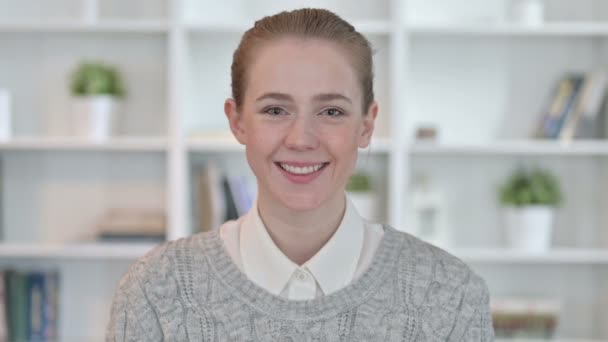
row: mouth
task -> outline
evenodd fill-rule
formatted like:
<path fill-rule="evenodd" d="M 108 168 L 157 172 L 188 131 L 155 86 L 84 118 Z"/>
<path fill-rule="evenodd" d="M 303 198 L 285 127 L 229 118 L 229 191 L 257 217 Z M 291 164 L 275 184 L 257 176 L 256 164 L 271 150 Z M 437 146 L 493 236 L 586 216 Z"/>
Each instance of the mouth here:
<path fill-rule="evenodd" d="M 308 163 L 305 165 L 297 165 L 297 166 L 292 163 L 275 162 L 276 165 L 284 171 L 292 175 L 299 176 L 304 176 L 313 174 L 318 173 L 328 165 L 329 165 L 329 162 L 323 162 L 314 164 Z"/>

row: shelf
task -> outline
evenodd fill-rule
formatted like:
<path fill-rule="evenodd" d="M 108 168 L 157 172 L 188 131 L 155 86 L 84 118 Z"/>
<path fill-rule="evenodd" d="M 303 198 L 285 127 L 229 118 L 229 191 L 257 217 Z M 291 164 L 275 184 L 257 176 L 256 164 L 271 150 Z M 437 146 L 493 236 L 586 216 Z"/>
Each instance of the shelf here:
<path fill-rule="evenodd" d="M 245 150 L 244 146 L 238 143 L 235 138 L 230 135 L 214 135 L 210 136 L 199 136 L 191 137 L 188 142 L 188 150 L 191 152 L 244 152 Z"/>
<path fill-rule="evenodd" d="M 191 152 L 245 152 L 245 147 L 237 142 L 232 136 L 216 135 L 212 136 L 206 137 L 199 136 L 190 138 L 188 144 L 188 150 Z M 383 138 L 374 138 L 371 143 L 371 148 L 370 153 L 375 154 L 384 154 L 389 152 L 391 147 L 389 139 Z M 368 149 L 359 149 L 359 153 L 367 153 Z"/>
<path fill-rule="evenodd" d="M 420 24 L 413 24 L 406 29 L 413 34 L 426 35 L 452 35 L 475 36 L 574 36 L 578 37 L 583 36 L 608 36 L 608 23 L 586 22 L 550 22 L 543 25 L 537 26 L 528 26 L 515 23 L 476 23 L 472 24 L 456 23 Z"/>
<path fill-rule="evenodd" d="M 239 22 L 222 21 L 220 22 L 211 22 L 191 21 L 186 24 L 188 31 L 195 33 L 236 33 L 241 34 L 253 26 L 254 22 L 253 20 L 244 20 Z M 373 20 L 361 20 L 359 21 L 352 21 L 354 27 L 360 32 L 366 34 L 389 34 L 391 25 L 389 21 Z"/>
<path fill-rule="evenodd" d="M 569 142 L 563 142 L 547 140 L 515 140 L 511 141 L 499 141 L 487 143 L 468 144 L 464 143 L 447 144 L 428 142 L 418 142 L 411 145 L 409 149 L 410 153 L 417 155 L 525 155 L 535 155 L 580 156 L 608 156 L 608 141 L 600 140 L 584 140 Z"/>
<path fill-rule="evenodd" d="M 14 151 L 19 150 L 42 151 L 103 151 L 146 152 L 165 152 L 167 149 L 167 141 L 163 138 L 114 138 L 106 142 L 98 142 L 88 141 L 76 138 L 50 137 L 39 138 L 37 137 L 20 137 L 5 141 L 0 141 L 0 151 Z"/>
<path fill-rule="evenodd" d="M 608 264 L 608 249 L 555 248 L 546 252 L 534 253 L 503 248 L 487 249 L 449 249 L 449 252 L 466 262 L 478 264 L 577 264 Z"/>
<path fill-rule="evenodd" d="M 519 338 L 509 339 L 499 338 L 494 341 L 499 342 L 601 342 L 604 340 L 582 339 L 523 339 Z"/>
<path fill-rule="evenodd" d="M 0 22 L 0 33 L 5 32 L 25 33 L 32 32 L 48 33 L 49 32 L 71 32 L 75 33 L 98 32 L 143 33 L 166 33 L 169 29 L 169 25 L 167 21 L 159 20 L 103 20 L 93 23 L 81 21 L 56 20 L 58 21 L 28 21 Z"/>
<path fill-rule="evenodd" d="M 72 244 L 36 244 L 14 243 L 0 243 L 0 257 L 3 259 L 26 259 L 30 258 L 39 259 L 65 259 L 77 261 L 85 259 L 88 260 L 130 260 L 139 258 L 156 246 L 155 244 L 145 243 L 94 243 Z"/>

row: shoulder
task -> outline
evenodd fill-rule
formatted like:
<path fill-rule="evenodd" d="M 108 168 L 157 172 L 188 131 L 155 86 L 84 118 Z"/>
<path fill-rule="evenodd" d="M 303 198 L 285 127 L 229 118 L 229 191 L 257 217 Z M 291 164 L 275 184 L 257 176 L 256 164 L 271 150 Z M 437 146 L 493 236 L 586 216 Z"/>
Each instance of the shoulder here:
<path fill-rule="evenodd" d="M 406 232 L 400 231 L 386 225 L 386 229 L 403 241 L 402 248 L 399 259 L 400 267 L 412 267 L 410 276 L 419 283 L 430 282 L 436 282 L 443 285 L 450 286 L 456 286 L 470 280 L 482 280 L 467 264 L 457 257 L 438 247 L 424 241 Z"/>
<path fill-rule="evenodd" d="M 203 241 L 209 238 L 210 233 L 200 233 L 195 235 L 166 242 L 157 246 L 135 261 L 129 268 L 120 280 L 119 287 L 126 288 L 138 286 L 146 295 L 150 299 L 155 299 L 153 303 L 161 305 L 163 300 L 169 297 L 175 296 L 180 293 L 179 288 L 183 285 L 184 279 L 189 278 L 189 273 L 193 272 L 192 266 L 197 258 L 201 258 L 201 262 L 197 262 L 197 268 L 205 268 Z"/>
<path fill-rule="evenodd" d="M 452 331 L 466 325 L 470 320 L 481 312 L 487 312 L 489 305 L 489 292 L 485 281 L 462 260 L 442 249 L 421 240 L 405 232 L 397 232 L 404 241 L 403 248 L 399 258 L 399 265 L 405 287 L 404 292 L 408 294 L 408 302 L 417 307 L 420 315 L 423 319 L 424 326 L 438 336 L 446 336 Z"/>

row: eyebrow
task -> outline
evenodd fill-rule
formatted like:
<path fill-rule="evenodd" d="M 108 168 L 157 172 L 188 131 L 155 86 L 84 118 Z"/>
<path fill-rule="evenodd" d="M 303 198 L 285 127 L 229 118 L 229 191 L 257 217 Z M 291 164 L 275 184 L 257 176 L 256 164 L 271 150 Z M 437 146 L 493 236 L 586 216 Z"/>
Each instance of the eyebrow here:
<path fill-rule="evenodd" d="M 313 96 L 313 100 L 320 102 L 325 102 L 333 100 L 343 100 L 351 104 L 353 103 L 347 96 L 337 93 L 320 93 L 322 94 L 317 94 Z M 293 97 L 289 95 L 284 93 L 273 92 L 264 94 L 256 99 L 256 103 L 263 100 L 266 99 L 283 100 L 293 102 Z"/>

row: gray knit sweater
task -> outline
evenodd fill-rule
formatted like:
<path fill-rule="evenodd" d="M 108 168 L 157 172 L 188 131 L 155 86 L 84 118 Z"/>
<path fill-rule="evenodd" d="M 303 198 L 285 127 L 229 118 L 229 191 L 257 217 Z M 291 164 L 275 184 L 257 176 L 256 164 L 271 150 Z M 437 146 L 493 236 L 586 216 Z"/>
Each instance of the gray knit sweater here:
<path fill-rule="evenodd" d="M 407 234 L 385 226 L 385 233 L 371 265 L 363 275 L 345 288 L 326 296 L 307 301 L 291 301 L 271 294 L 250 281 L 238 268 L 227 253 L 217 232 L 202 233 L 161 245 L 136 262 L 122 278 L 115 294 L 106 337 L 106 341 L 210 341 L 214 342 L 269 341 L 311 342 L 316 341 L 493 341 L 494 336 L 489 308 L 489 295 L 485 282 L 458 259 Z"/>

